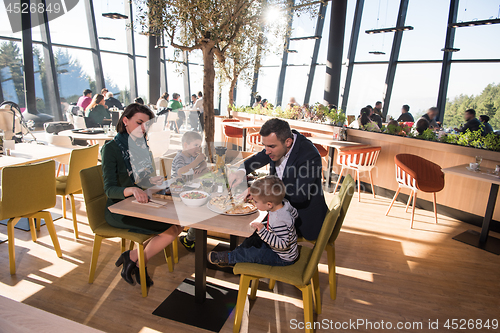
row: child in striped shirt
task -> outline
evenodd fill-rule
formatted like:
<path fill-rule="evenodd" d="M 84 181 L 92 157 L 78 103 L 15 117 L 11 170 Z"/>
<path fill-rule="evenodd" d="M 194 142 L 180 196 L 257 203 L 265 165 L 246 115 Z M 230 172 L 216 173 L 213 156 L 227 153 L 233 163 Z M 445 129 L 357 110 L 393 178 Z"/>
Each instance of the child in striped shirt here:
<path fill-rule="evenodd" d="M 298 214 L 296 209 L 284 198 L 286 190 L 284 184 L 278 177 L 273 175 L 257 179 L 250 188 L 250 193 L 258 209 L 262 211 L 268 211 L 267 221 L 259 222 L 251 222 L 250 226 L 256 230 L 257 238 L 255 234 L 248 238 L 240 245 L 232 251 L 210 252 L 208 258 L 211 263 L 221 265 L 233 265 L 239 262 L 245 262 L 256 263 L 274 266 L 283 266 L 293 264 L 297 259 L 299 255 L 297 243 L 297 236 L 294 224 Z"/>

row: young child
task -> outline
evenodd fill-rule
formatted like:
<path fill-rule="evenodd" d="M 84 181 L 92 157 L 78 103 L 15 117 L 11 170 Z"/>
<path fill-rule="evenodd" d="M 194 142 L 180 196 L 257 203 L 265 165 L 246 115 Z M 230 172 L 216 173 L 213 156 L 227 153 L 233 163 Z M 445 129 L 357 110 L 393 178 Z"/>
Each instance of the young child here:
<path fill-rule="evenodd" d="M 297 259 L 299 255 L 297 243 L 297 236 L 294 224 L 298 214 L 296 209 L 285 199 L 285 187 L 282 181 L 276 176 L 266 176 L 255 181 L 250 188 L 250 193 L 258 209 L 262 211 L 269 211 L 267 221 L 261 222 L 253 222 L 249 225 L 256 230 L 256 234 L 260 237 L 249 237 L 233 251 L 209 252 L 208 259 L 211 263 L 221 265 L 233 265 L 239 262 L 245 262 L 256 263 L 275 266 L 283 266 L 293 264 Z"/>
<path fill-rule="evenodd" d="M 206 168 L 205 155 L 201 151 L 201 146 L 202 138 L 200 134 L 193 131 L 189 131 L 184 134 L 181 141 L 182 143 L 183 150 L 178 152 L 172 162 L 171 172 L 172 178 L 179 177 L 193 168 L 195 174 L 201 174 Z M 179 239 L 182 245 L 189 251 L 194 251 L 195 243 L 195 230 L 191 227 L 188 231 L 186 236 L 181 236 Z"/>

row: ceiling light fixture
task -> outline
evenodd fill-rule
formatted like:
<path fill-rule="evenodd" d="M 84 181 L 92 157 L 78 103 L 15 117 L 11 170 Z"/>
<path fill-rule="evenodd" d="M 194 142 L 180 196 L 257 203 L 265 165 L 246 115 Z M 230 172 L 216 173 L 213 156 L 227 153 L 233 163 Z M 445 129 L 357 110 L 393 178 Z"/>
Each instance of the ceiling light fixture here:
<path fill-rule="evenodd" d="M 403 27 L 384 28 L 380 29 L 366 30 L 365 33 L 369 34 L 384 33 L 388 32 L 405 31 L 413 30 L 415 29 L 411 26 L 401 26 Z"/>
<path fill-rule="evenodd" d="M 118 13 L 103 13 L 102 16 L 107 18 L 114 19 L 128 19 L 128 16 Z"/>
<path fill-rule="evenodd" d="M 463 27 L 470 26 L 474 26 L 487 25 L 496 24 L 500 23 L 500 18 L 495 18 L 497 19 L 478 20 L 474 21 L 460 22 L 450 24 L 449 26 L 453 28 Z"/>
<path fill-rule="evenodd" d="M 116 38 L 108 37 L 98 37 L 98 39 L 103 40 L 110 41 L 114 41 L 115 39 Z"/>
<path fill-rule="evenodd" d="M 444 48 L 442 49 L 441 50 L 441 51 L 446 52 L 457 52 L 461 50 L 458 48 Z"/>
<path fill-rule="evenodd" d="M 386 53 L 382 51 L 369 51 L 369 54 L 380 55 L 385 55 Z"/>

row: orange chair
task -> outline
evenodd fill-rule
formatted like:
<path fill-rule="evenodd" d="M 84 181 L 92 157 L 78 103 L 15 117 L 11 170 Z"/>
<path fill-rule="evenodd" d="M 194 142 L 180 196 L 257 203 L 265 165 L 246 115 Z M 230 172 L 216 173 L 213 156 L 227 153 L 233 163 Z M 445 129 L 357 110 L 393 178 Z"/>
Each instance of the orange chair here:
<path fill-rule="evenodd" d="M 436 203 L 436 193 L 440 191 L 444 188 L 444 174 L 442 171 L 440 166 L 432 162 L 418 156 L 409 154 L 399 154 L 395 156 L 396 181 L 400 184 L 386 213 L 387 216 L 395 201 L 399 193 L 402 188 L 409 188 L 411 191 L 406 207 L 406 213 L 408 210 L 410 202 L 413 197 L 413 203 L 411 219 L 411 229 L 413 226 L 416 199 L 418 190 L 428 193 L 433 193 L 433 205 L 436 224 L 438 222 L 437 218 Z"/>
<path fill-rule="evenodd" d="M 333 192 L 334 193 L 336 192 L 345 169 L 352 169 L 356 171 L 354 179 L 358 181 L 358 201 L 360 201 L 360 180 L 359 173 L 365 171 L 369 173 L 373 196 L 375 199 L 375 193 L 371 171 L 375 167 L 381 148 L 380 146 L 374 147 L 369 147 L 359 148 L 339 149 L 337 153 L 337 164 L 341 165 L 342 167 L 337 183 Z"/>
<path fill-rule="evenodd" d="M 314 143 L 313 143 L 316 148 L 318 151 L 322 159 L 322 165 L 324 170 L 328 169 L 327 168 L 328 162 L 327 157 L 328 159 L 328 149 L 327 149 L 322 145 Z M 302 132 L 300 133 L 306 137 L 312 137 L 312 133 L 308 132 Z M 323 173 L 322 172 L 323 180 L 325 178 Z"/>
<path fill-rule="evenodd" d="M 240 122 L 240 120 L 235 118 L 229 118 L 231 119 L 226 119 L 222 120 L 223 124 L 222 123 L 223 127 L 224 143 L 226 147 L 229 138 L 233 138 L 242 139 L 243 137 L 243 129 L 236 128 L 224 125 L 224 123 L 231 122 Z"/>
<path fill-rule="evenodd" d="M 248 135 L 247 136 L 247 143 L 252 151 L 257 150 L 258 148 L 262 148 L 261 149 L 265 146 L 262 143 L 262 138 L 259 132 L 255 132 Z"/>

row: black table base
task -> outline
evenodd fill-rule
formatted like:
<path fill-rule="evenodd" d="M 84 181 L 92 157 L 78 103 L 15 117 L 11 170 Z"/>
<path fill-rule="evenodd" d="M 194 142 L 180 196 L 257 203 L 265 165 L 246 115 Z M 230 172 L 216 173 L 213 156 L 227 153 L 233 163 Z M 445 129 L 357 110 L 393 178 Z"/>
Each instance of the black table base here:
<path fill-rule="evenodd" d="M 29 222 L 27 218 L 21 218 L 15 226 L 16 229 L 19 229 L 25 231 L 30 231 L 30 229 Z M 53 221 L 54 221 L 61 218 L 63 216 L 60 214 L 51 212 L 52 217 Z M 6 220 L 0 220 L 0 224 L 7 225 L 9 219 L 4 219 Z M 41 220 L 41 224 L 42 226 L 45 225 L 45 221 Z"/>
<path fill-rule="evenodd" d="M 196 327 L 215 332 L 219 332 L 226 322 L 236 303 L 238 290 L 231 289 L 210 283 L 206 283 L 206 300 L 201 304 L 195 302 L 195 282 L 191 279 L 185 279 L 165 300 L 153 313 L 155 315 Z"/>
<path fill-rule="evenodd" d="M 490 236 L 487 239 L 485 243 L 480 243 L 480 233 L 476 231 L 472 230 L 468 230 L 452 238 L 453 239 L 484 250 L 495 254 L 500 256 L 500 239 Z"/>

